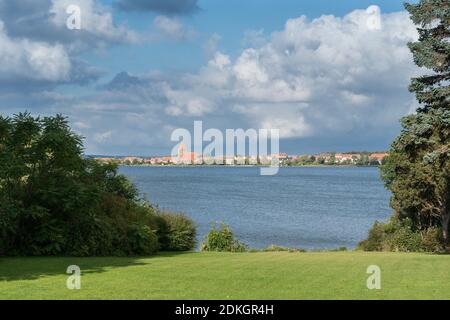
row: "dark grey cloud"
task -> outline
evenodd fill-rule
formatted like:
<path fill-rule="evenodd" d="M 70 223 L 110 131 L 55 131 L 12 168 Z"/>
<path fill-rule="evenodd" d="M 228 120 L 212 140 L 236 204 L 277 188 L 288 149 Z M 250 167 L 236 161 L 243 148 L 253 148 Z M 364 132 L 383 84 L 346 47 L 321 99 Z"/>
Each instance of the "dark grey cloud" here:
<path fill-rule="evenodd" d="M 151 11 L 169 15 L 177 15 L 190 14 L 194 13 L 199 10 L 198 0 L 118 0 L 117 4 L 120 9 L 127 11 Z"/>
<path fill-rule="evenodd" d="M 55 1 L 49 0 L 22 0 L 18 1 L 0 0 L 0 93 L 50 91 L 61 85 L 88 85 L 96 81 L 103 75 L 102 71 L 84 61 L 79 58 L 81 52 L 98 48 L 105 48 L 117 43 L 129 43 L 137 41 L 137 34 L 120 25 L 116 25 L 109 9 L 101 5 L 99 0 L 73 1 L 82 7 L 82 30 L 69 30 L 66 26 L 66 7 L 70 2 L 62 0 Z"/>
<path fill-rule="evenodd" d="M 6 74 L 0 73 L 0 94 L 13 93 L 24 93 L 22 92 L 32 93 L 46 91 L 54 91 L 58 86 L 65 85 L 70 85 L 87 86 L 97 81 L 105 74 L 104 71 L 92 66 L 81 60 L 77 59 L 73 59 L 71 62 L 71 69 L 67 79 L 54 81 L 39 79 L 31 79 L 23 75 L 17 75 L 14 77 L 2 77 Z"/>
<path fill-rule="evenodd" d="M 82 60 L 77 58 L 73 58 L 71 62 L 72 63 L 72 67 L 70 75 L 70 80 L 69 84 L 76 84 L 82 86 L 86 86 L 91 84 L 95 82 L 103 76 L 105 75 L 105 71 L 93 66 L 86 62 Z"/>
<path fill-rule="evenodd" d="M 34 38 L 40 40 L 51 38 L 54 38 L 55 26 L 51 30 L 48 21 L 50 17 L 51 0 L 24 0 L 18 1 L 0 0 L 0 20 L 4 23 L 9 35 L 13 37 L 30 38 Z"/>
<path fill-rule="evenodd" d="M 74 0 L 74 4 L 80 4 L 83 13 L 82 18 L 82 30 L 69 30 L 66 26 L 66 5 L 62 2 L 53 2 L 50 0 L 22 0 L 18 1 L 4 0 L 0 0 L 0 22 L 2 22 L 9 37 L 23 39 L 30 39 L 50 43 L 60 43 L 65 45 L 72 50 L 78 51 L 95 48 L 104 48 L 112 44 L 138 42 L 138 35 L 124 26 L 115 24 L 110 11 L 99 5 L 99 1 L 93 0 L 78 3 Z"/>
<path fill-rule="evenodd" d="M 101 87 L 111 91 L 118 90 L 122 90 L 139 86 L 143 86 L 146 85 L 146 81 L 145 81 L 138 77 L 129 75 L 129 73 L 127 72 L 120 72 L 108 83 L 103 87 Z"/>

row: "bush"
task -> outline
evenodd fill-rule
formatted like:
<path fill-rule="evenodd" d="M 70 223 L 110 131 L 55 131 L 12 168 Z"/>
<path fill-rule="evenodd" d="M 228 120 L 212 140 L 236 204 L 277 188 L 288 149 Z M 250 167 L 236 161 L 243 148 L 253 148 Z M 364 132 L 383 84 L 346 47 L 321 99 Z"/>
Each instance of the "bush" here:
<path fill-rule="evenodd" d="M 160 249 L 164 251 L 188 251 L 194 249 L 196 245 L 196 227 L 192 220 L 182 214 L 178 214 L 166 212 L 157 214 L 158 222 L 158 234 L 160 245 Z"/>
<path fill-rule="evenodd" d="M 306 252 L 306 250 L 297 248 L 290 248 L 277 245 L 270 245 L 270 246 L 262 250 L 264 252 Z"/>
<path fill-rule="evenodd" d="M 427 252 L 442 253 L 446 252 L 445 248 L 443 245 L 444 242 L 442 238 L 442 230 L 438 228 L 429 228 L 429 229 L 422 233 L 422 244 Z"/>
<path fill-rule="evenodd" d="M 410 219 L 399 220 L 398 217 L 392 217 L 389 223 L 385 224 L 378 222 L 377 221 L 369 232 L 368 238 L 359 244 L 359 248 L 365 251 L 383 251 L 406 252 L 439 252 L 443 250 L 439 237 L 440 231 L 434 228 L 432 228 L 424 232 L 420 232 L 413 229 L 413 225 Z"/>
<path fill-rule="evenodd" d="M 242 243 L 235 239 L 234 235 L 229 226 L 222 222 L 219 229 L 217 229 L 215 223 L 212 228 L 212 229 L 205 238 L 205 240 L 201 247 L 201 251 L 206 251 L 229 252 L 244 252 L 248 250 L 248 246 Z"/>
<path fill-rule="evenodd" d="M 334 249 L 328 250 L 331 252 L 344 252 L 348 251 L 348 248 L 346 247 L 339 247 Z"/>
<path fill-rule="evenodd" d="M 59 115 L 54 117 L 36 118 L 26 113 L 9 118 L 0 117 L 0 255 L 36 255 L 103 256 L 146 255 L 156 252 L 159 246 L 157 234 L 160 220 L 154 208 L 139 198 L 137 188 L 124 176 L 119 174 L 117 165 L 112 163 L 102 164 L 83 155 L 82 139 L 70 130 L 67 119 Z M 188 219 L 178 216 L 166 223 L 163 245 L 180 250 L 191 249 L 195 238 L 193 224 Z"/>
<path fill-rule="evenodd" d="M 421 237 L 420 233 L 414 231 L 407 225 L 401 225 L 396 229 L 393 232 L 388 234 L 386 238 L 385 245 L 387 251 L 400 252 L 418 252 L 425 251 L 423 246 Z"/>
<path fill-rule="evenodd" d="M 385 225 L 377 221 L 376 221 L 373 226 L 369 231 L 368 238 L 365 240 L 359 243 L 359 248 L 365 251 L 383 251 L 383 247 L 385 236 Z"/>
<path fill-rule="evenodd" d="M 275 245 L 271 245 L 261 251 L 268 252 L 283 252 L 290 251 L 290 249 L 286 247 Z"/>
<path fill-rule="evenodd" d="M 140 225 L 136 224 L 129 227 L 128 236 L 130 242 L 131 252 L 136 254 L 143 255 L 149 255 L 154 253 L 158 251 L 159 246 L 158 242 L 158 238 L 155 232 L 145 225 Z"/>

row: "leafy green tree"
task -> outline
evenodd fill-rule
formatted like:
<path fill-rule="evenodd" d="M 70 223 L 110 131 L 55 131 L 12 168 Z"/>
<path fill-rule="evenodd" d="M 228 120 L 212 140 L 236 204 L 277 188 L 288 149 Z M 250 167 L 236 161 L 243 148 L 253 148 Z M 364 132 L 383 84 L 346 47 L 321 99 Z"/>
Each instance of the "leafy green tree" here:
<path fill-rule="evenodd" d="M 422 0 L 418 3 L 404 5 L 411 15 L 412 21 L 418 26 L 419 40 L 409 44 L 415 63 L 420 67 L 426 68 L 431 70 L 430 74 L 417 77 L 412 79 L 410 89 L 416 96 L 421 105 L 417 112 L 402 119 L 402 131 L 392 144 L 389 156 L 382 167 L 382 175 L 387 187 L 394 193 L 390 203 L 400 220 L 408 218 L 412 221 L 412 228 L 422 234 L 428 230 L 436 227 L 442 229 L 442 240 L 444 244 L 449 244 L 450 200 L 450 44 L 450 0 Z"/>
<path fill-rule="evenodd" d="M 60 115 L 53 117 L 35 118 L 26 112 L 10 118 L 0 117 L 0 255 L 116 255 L 149 254 L 157 250 L 156 219 L 152 208 L 139 199 L 137 189 L 123 176 L 118 174 L 116 164 L 102 164 L 84 157 L 81 137 L 72 132 L 66 119 Z"/>

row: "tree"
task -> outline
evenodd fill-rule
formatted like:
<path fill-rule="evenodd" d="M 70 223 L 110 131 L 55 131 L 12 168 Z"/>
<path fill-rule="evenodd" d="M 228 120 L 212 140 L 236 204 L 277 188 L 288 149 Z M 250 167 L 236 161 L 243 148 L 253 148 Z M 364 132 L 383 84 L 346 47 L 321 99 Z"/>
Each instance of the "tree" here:
<path fill-rule="evenodd" d="M 450 202 L 450 50 L 450 2 L 446 0 L 422 0 L 417 4 L 405 4 L 406 8 L 411 15 L 411 19 L 418 27 L 419 37 L 418 41 L 408 44 L 417 65 L 431 70 L 430 74 L 411 79 L 410 91 L 414 93 L 421 105 L 415 114 L 402 118 L 402 132 L 392 143 L 390 153 L 382 167 L 382 176 L 388 189 L 393 193 L 391 204 L 399 219 L 409 218 L 413 223 L 413 228 L 418 232 L 425 232 L 432 228 L 441 228 L 443 244 L 449 244 Z"/>
<path fill-rule="evenodd" d="M 26 112 L 10 118 L 0 117 L 0 255 L 116 255 L 149 254 L 157 250 L 156 219 L 152 214 L 152 208 L 140 201 L 136 188 L 123 176 L 117 173 L 117 166 L 113 164 L 101 164 L 91 159 L 86 159 L 83 155 L 82 139 L 71 131 L 66 119 L 60 115 L 53 117 L 35 118 Z"/>

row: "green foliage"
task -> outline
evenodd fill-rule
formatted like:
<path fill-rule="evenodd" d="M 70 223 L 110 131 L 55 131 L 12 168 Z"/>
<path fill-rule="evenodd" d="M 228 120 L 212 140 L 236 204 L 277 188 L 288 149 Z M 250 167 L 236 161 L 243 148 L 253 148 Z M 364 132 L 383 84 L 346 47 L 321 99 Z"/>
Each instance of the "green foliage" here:
<path fill-rule="evenodd" d="M 437 253 L 443 253 L 447 250 L 443 246 L 442 232 L 440 229 L 436 228 L 430 228 L 422 232 L 421 237 L 422 235 L 422 245 L 425 251 Z"/>
<path fill-rule="evenodd" d="M 277 245 L 270 245 L 270 246 L 262 250 L 264 252 L 305 252 L 307 251 L 303 249 L 289 248 Z"/>
<path fill-rule="evenodd" d="M 424 67 L 432 70 L 434 74 L 418 77 L 412 79 L 410 90 L 416 93 L 418 101 L 432 107 L 449 106 L 450 88 L 448 81 L 450 78 L 450 44 L 448 40 L 450 37 L 450 3 L 446 0 L 422 0 L 416 4 L 406 4 L 406 9 L 410 12 L 412 21 L 418 26 L 419 41 L 408 44 L 413 54 L 415 63 L 420 67 Z"/>
<path fill-rule="evenodd" d="M 400 220 L 394 216 L 389 223 L 385 224 L 378 222 L 377 221 L 369 232 L 368 239 L 363 241 L 359 244 L 359 249 L 366 251 L 385 251 L 408 252 L 442 252 L 443 248 L 439 237 L 441 232 L 437 229 L 429 229 L 421 233 L 417 230 L 415 230 L 413 222 L 408 218 Z"/>
<path fill-rule="evenodd" d="M 151 230 L 147 225 L 142 225 L 136 224 L 129 227 L 128 236 L 130 243 L 130 248 L 132 253 L 143 255 L 154 253 L 158 251 L 159 247 L 158 238 L 155 231 Z"/>
<path fill-rule="evenodd" d="M 158 233 L 160 240 L 161 250 L 166 251 L 188 251 L 194 249 L 196 244 L 196 227 L 192 221 L 184 215 L 166 212 L 158 213 L 158 221 L 159 229 Z"/>
<path fill-rule="evenodd" d="M 290 249 L 289 248 L 277 245 L 270 245 L 270 246 L 262 250 L 262 251 L 267 252 L 283 252 L 290 251 Z"/>
<path fill-rule="evenodd" d="M 442 232 L 441 244 L 449 244 L 450 202 L 450 89 L 449 83 L 450 77 L 450 2 L 446 0 L 422 0 L 416 4 L 406 4 L 406 9 L 410 12 L 412 21 L 418 25 L 419 41 L 409 44 L 415 62 L 418 66 L 430 69 L 432 74 L 411 79 L 410 91 L 416 94 L 417 99 L 422 105 L 417 112 L 402 119 L 402 132 L 392 144 L 389 157 L 383 165 L 381 174 L 387 188 L 392 192 L 391 205 L 400 220 L 409 219 L 416 234 L 426 235 L 430 232 L 435 233 L 439 228 Z M 414 242 L 415 235 L 408 238 L 408 233 L 404 230 L 398 236 L 410 243 Z M 400 248 L 402 241 L 397 238 Z M 376 237 L 376 227 L 372 236 Z"/>
<path fill-rule="evenodd" d="M 201 251 L 206 251 L 229 252 L 244 252 L 248 250 L 248 247 L 244 244 L 235 239 L 234 235 L 230 227 L 222 222 L 219 229 L 214 224 L 211 230 L 205 238 L 204 242 L 201 247 Z"/>
<path fill-rule="evenodd" d="M 407 218 L 400 223 L 388 225 L 386 232 L 387 232 L 387 235 L 385 243 L 386 249 L 387 251 L 410 252 L 415 252 L 426 251 L 426 248 L 423 247 L 421 236 L 419 232 L 415 232 L 412 228 L 412 223 Z"/>
<path fill-rule="evenodd" d="M 348 248 L 346 247 L 337 247 L 339 248 L 328 250 L 331 252 L 344 252 L 348 251 Z"/>
<path fill-rule="evenodd" d="M 158 250 L 158 220 L 155 210 L 139 198 L 137 189 L 126 178 L 118 173 L 116 164 L 103 164 L 83 157 L 82 139 L 71 131 L 66 119 L 59 115 L 54 117 L 36 118 L 26 113 L 9 118 L 0 117 L 0 197 L 0 255 L 68 255 L 77 256 L 136 255 L 152 254 Z"/>
<path fill-rule="evenodd" d="M 385 229 L 383 224 L 377 221 L 376 221 L 373 227 L 369 230 L 369 234 L 367 239 L 359 243 L 359 248 L 365 251 L 383 251 L 383 246 L 385 235 Z"/>

